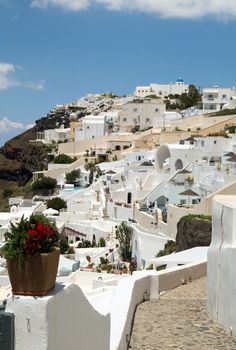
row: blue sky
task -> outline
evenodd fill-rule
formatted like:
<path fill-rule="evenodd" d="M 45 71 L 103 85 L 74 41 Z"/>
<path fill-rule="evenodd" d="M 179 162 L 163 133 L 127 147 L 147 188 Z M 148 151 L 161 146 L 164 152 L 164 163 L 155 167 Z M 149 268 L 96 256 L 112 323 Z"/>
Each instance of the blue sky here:
<path fill-rule="evenodd" d="M 22 131 L 40 117 L 46 114 L 53 105 L 71 101 L 87 93 L 111 91 L 120 94 L 132 93 L 137 85 L 154 82 L 167 83 L 173 81 L 181 75 L 186 82 L 202 86 L 217 84 L 227 86 L 236 85 L 236 79 L 234 75 L 236 50 L 235 44 L 236 14 L 236 4 L 234 0 L 109 0 L 0 0 L 0 145 L 11 136 Z"/>

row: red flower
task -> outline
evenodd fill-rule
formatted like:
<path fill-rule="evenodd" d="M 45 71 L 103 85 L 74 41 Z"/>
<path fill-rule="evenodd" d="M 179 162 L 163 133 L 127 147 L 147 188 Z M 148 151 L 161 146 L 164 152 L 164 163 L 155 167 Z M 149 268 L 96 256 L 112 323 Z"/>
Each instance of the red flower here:
<path fill-rule="evenodd" d="M 36 235 L 37 233 L 38 232 L 34 229 L 30 229 L 29 228 L 28 233 L 31 237 L 31 235 Z"/>

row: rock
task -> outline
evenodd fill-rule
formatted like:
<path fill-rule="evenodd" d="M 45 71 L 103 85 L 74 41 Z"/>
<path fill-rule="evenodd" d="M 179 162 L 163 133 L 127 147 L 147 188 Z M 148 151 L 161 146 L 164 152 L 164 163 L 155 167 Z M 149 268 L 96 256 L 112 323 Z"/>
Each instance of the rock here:
<path fill-rule="evenodd" d="M 176 250 L 177 252 L 199 246 L 209 246 L 211 242 L 212 230 L 212 225 L 211 221 L 202 219 L 194 218 L 190 220 L 185 217 L 180 219 L 177 225 L 176 246 Z"/>

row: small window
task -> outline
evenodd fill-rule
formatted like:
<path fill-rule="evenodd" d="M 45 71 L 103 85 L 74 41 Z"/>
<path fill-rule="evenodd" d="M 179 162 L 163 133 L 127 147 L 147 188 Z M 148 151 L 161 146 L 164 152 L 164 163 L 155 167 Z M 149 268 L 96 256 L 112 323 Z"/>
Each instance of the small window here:
<path fill-rule="evenodd" d="M 224 100 L 226 98 L 226 94 L 223 94 L 222 98 L 223 97 Z"/>
<path fill-rule="evenodd" d="M 135 108 L 134 107 L 133 112 L 137 112 L 137 108 Z"/>
<path fill-rule="evenodd" d="M 214 144 L 217 144 L 217 141 L 215 139 Z"/>
<path fill-rule="evenodd" d="M 89 129 L 89 126 L 87 126 L 87 129 Z"/>
<path fill-rule="evenodd" d="M 150 122 L 150 118 L 146 118 L 146 122 Z"/>
<path fill-rule="evenodd" d="M 127 121 L 127 118 L 123 118 L 123 122 Z"/>
<path fill-rule="evenodd" d="M 155 112 L 158 112 L 160 110 L 157 108 L 156 107 Z"/>

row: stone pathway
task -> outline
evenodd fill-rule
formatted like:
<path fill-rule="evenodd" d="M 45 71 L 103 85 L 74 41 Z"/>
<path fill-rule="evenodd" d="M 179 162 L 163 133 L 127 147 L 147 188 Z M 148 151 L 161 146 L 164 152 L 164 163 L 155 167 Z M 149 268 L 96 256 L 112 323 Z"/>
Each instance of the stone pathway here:
<path fill-rule="evenodd" d="M 185 285 L 181 286 L 161 296 L 160 301 L 150 301 L 140 304 L 137 309 L 134 322 L 129 349 L 136 350 L 168 350 L 172 349 L 179 350 L 236 350 L 236 341 L 226 334 L 223 328 L 210 317 L 206 310 L 205 304 L 206 302 L 206 277 Z"/>

